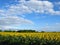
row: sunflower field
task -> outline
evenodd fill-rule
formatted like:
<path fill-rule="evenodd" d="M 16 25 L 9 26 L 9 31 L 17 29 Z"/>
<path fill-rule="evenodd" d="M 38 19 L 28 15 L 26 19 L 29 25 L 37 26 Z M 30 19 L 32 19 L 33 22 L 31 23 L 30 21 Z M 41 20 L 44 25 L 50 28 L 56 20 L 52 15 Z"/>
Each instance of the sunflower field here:
<path fill-rule="evenodd" d="M 58 32 L 53 33 L 51 32 L 43 32 L 45 33 L 38 32 L 34 33 L 36 32 L 31 33 L 27 33 L 29 32 L 25 33 L 13 32 L 0 32 L 0 45 L 60 45 L 60 33 Z"/>

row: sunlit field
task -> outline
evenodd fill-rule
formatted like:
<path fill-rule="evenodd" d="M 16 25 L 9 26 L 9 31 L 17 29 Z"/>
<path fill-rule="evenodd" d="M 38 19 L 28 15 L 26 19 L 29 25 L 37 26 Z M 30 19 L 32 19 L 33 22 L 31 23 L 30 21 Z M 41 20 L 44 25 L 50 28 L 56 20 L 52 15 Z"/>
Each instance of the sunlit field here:
<path fill-rule="evenodd" d="M 42 32 L 32 33 L 25 33 L 13 32 L 0 32 L 0 45 L 60 45 L 60 33 L 59 32 L 51 33 L 53 32 L 48 32 L 40 33 Z"/>

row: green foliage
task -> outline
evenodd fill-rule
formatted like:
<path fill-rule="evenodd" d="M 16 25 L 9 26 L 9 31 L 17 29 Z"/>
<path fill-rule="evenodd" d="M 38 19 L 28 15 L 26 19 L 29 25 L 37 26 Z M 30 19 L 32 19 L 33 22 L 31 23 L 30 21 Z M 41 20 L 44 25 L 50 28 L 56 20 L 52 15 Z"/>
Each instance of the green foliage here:
<path fill-rule="evenodd" d="M 60 40 L 49 40 L 42 38 L 41 39 L 37 37 L 33 37 L 25 36 L 27 37 L 19 36 L 13 36 L 13 37 L 9 35 L 5 36 L 0 35 L 0 45 L 60 45 Z"/>
<path fill-rule="evenodd" d="M 16 30 L 18 31 L 14 30 L 3 30 L 5 31 L 0 30 L 0 32 L 38 32 L 34 30 Z"/>
<path fill-rule="evenodd" d="M 3 31 L 1 30 L 0 30 L 1 33 Z"/>
<path fill-rule="evenodd" d="M 15 32 L 17 31 L 11 30 L 4 30 L 4 32 Z"/>
<path fill-rule="evenodd" d="M 34 30 L 19 30 L 16 32 L 37 32 Z"/>
<path fill-rule="evenodd" d="M 41 31 L 43 33 L 46 31 Z"/>

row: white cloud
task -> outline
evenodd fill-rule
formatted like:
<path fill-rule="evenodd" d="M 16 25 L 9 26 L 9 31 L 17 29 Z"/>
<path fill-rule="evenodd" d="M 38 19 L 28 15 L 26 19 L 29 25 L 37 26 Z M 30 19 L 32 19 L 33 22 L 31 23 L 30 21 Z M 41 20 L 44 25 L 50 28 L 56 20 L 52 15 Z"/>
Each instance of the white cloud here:
<path fill-rule="evenodd" d="M 22 15 L 28 13 L 36 12 L 37 13 L 46 13 L 55 15 L 59 15 L 60 13 L 60 11 L 55 11 L 54 8 L 54 4 L 53 3 L 48 1 L 44 1 L 32 0 L 29 1 L 23 0 L 18 1 L 21 3 L 14 5 L 10 5 L 8 10 L 4 10 L 6 11 L 2 14 L 9 15 Z"/>
<path fill-rule="evenodd" d="M 55 11 L 54 8 L 54 4 L 51 2 L 47 1 L 43 1 L 33 0 L 27 1 L 23 0 L 22 4 L 26 6 L 32 11 L 33 11 L 37 13 L 47 13 L 53 15 L 59 15 L 60 13 L 60 11 Z M 20 2 L 21 2 L 21 1 L 20 0 Z"/>
<path fill-rule="evenodd" d="M 30 12 L 30 11 L 27 6 L 26 8 L 24 5 L 17 5 L 19 6 L 15 5 L 11 5 L 13 6 L 9 6 L 11 7 L 7 10 L 0 10 L 0 25 L 1 29 L 3 29 L 7 28 L 5 29 L 12 28 L 12 26 L 18 26 L 24 24 L 31 25 L 29 24 L 34 24 L 32 21 L 21 17 L 22 15 L 28 12 Z M 22 9 L 23 9 L 23 10 L 22 11 Z M 19 15 L 19 16 L 18 17 L 18 15 Z M 5 27 L 6 26 L 8 27 Z"/>
<path fill-rule="evenodd" d="M 41 28 L 41 30 L 46 31 L 60 31 L 60 23 L 56 23 L 52 25 L 48 25 L 46 26 Z"/>
<path fill-rule="evenodd" d="M 12 30 L 16 29 L 14 30 L 19 29 L 15 26 L 0 26 L 0 29 L 5 30 L 9 29 L 7 30 L 14 29 Z"/>
<path fill-rule="evenodd" d="M 47 1 L 29 1 L 24 4 L 26 5 L 33 11 L 39 13 L 44 13 L 49 11 L 49 9 L 53 8 L 53 7 L 52 3 L 51 3 Z"/>
<path fill-rule="evenodd" d="M 10 6 L 9 11 L 8 9 L 7 13 L 10 13 L 14 15 L 20 14 L 21 15 L 25 14 L 29 12 L 30 14 L 31 11 L 28 7 L 22 4 L 18 4 L 18 5 L 13 6 L 15 5 Z"/>
<path fill-rule="evenodd" d="M 4 17 L 0 18 L 0 25 L 4 25 L 2 26 L 7 25 L 15 25 L 26 24 L 33 24 L 33 22 L 29 20 L 25 19 L 21 17 L 17 17 L 16 15 L 16 17 L 12 16 L 6 16 L 8 17 Z"/>
<path fill-rule="evenodd" d="M 48 14 L 59 15 L 60 13 L 60 11 L 56 11 L 54 10 L 54 6 L 52 2 L 46 1 L 31 0 L 29 1 L 21 0 L 19 2 L 19 4 L 13 5 L 8 5 L 9 7 L 7 10 L 5 9 L 6 10 L 2 9 L 4 10 L 0 9 L 0 26 L 4 25 L 3 26 L 9 25 L 7 26 L 12 25 L 16 25 L 25 24 L 30 23 L 28 24 L 33 24 L 33 22 L 32 21 L 21 17 L 22 15 L 35 12 L 36 13 L 44 13 Z M 19 16 L 18 17 L 18 15 L 19 15 Z"/>
<path fill-rule="evenodd" d="M 6 17 L 1 17 L 0 20 L 0 29 L 19 29 L 17 28 L 18 26 L 23 25 L 31 25 L 35 24 L 31 21 L 27 19 L 21 18 L 23 17 L 12 16 L 8 16 Z M 15 27 L 16 25 L 17 27 Z"/>

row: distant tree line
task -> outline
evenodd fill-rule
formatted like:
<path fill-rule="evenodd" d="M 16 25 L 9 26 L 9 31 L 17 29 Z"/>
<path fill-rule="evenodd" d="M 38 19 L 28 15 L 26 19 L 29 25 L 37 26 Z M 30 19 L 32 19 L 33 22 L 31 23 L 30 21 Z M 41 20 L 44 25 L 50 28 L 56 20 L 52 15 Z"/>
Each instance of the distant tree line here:
<path fill-rule="evenodd" d="M 34 30 L 19 30 L 16 32 L 37 32 Z"/>
<path fill-rule="evenodd" d="M 16 30 L 18 31 L 14 30 L 0 30 L 0 32 L 38 32 L 35 30 Z"/>
<path fill-rule="evenodd" d="M 14 30 L 0 30 L 0 32 L 39 32 L 39 31 L 33 30 L 29 30 L 25 29 L 27 30 L 16 30 L 18 31 Z M 42 33 L 47 32 L 45 31 L 40 31 Z M 57 31 L 52 31 L 54 33 Z M 60 31 L 59 32 L 60 34 Z"/>
<path fill-rule="evenodd" d="M 0 32 L 17 32 L 14 30 L 0 30 Z"/>

